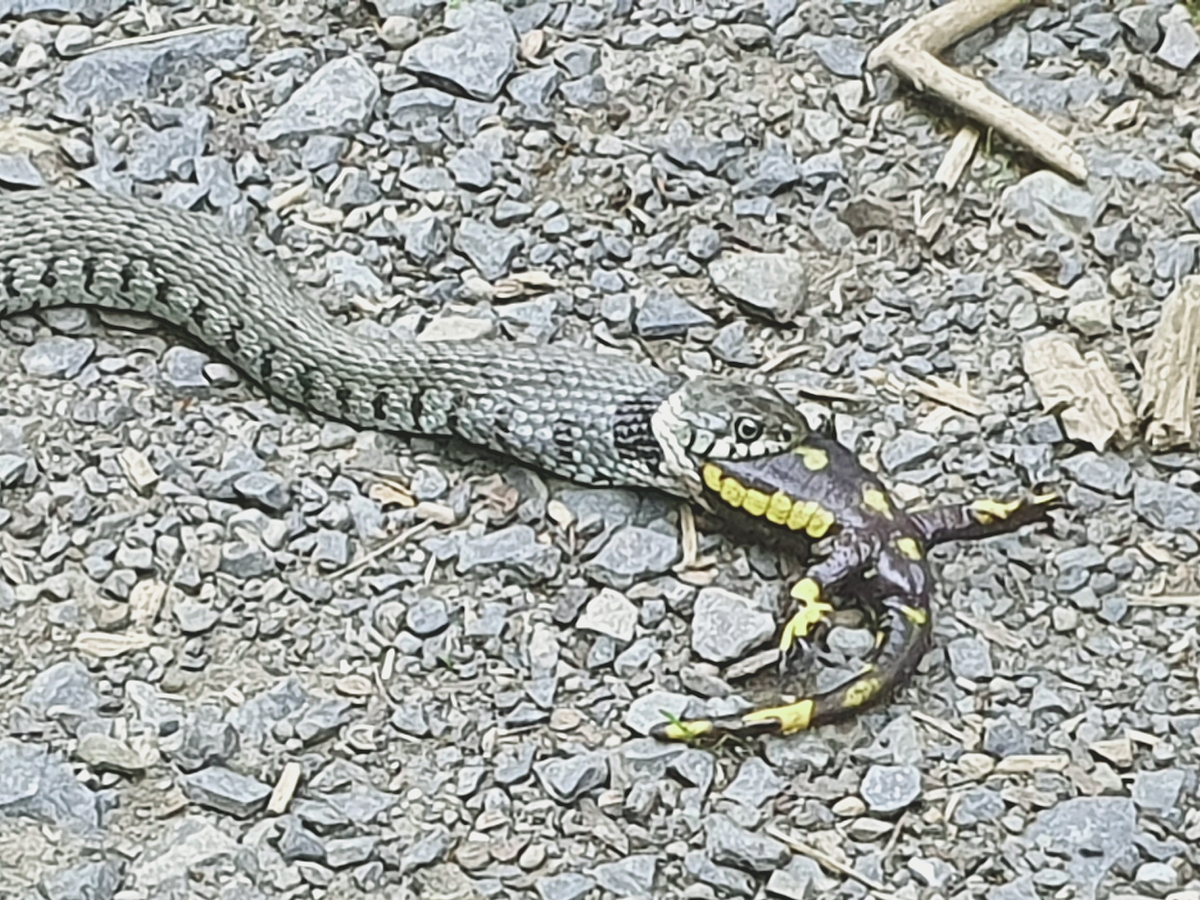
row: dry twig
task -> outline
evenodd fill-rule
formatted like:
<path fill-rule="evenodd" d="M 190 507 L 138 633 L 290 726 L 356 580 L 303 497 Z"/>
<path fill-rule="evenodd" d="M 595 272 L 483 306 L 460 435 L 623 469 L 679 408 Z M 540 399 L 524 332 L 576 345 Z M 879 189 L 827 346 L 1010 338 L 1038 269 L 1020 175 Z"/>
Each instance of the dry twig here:
<path fill-rule="evenodd" d="M 992 129 L 1069 177 L 1083 182 L 1088 174 L 1086 164 L 1067 139 L 1028 113 L 1002 99 L 976 80 L 960 73 L 941 62 L 935 55 L 983 26 L 1025 4 L 1029 0 L 952 0 L 943 6 L 909 23 L 879 44 L 870 55 L 867 67 L 874 69 L 886 65 L 920 90 L 934 94 L 983 125 Z"/>

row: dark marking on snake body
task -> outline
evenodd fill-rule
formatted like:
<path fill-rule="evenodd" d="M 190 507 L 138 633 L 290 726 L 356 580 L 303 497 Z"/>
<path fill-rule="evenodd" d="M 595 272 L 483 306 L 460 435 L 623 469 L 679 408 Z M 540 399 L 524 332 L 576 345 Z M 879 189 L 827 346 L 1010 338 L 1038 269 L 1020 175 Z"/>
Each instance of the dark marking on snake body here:
<path fill-rule="evenodd" d="M 9 268 L 5 273 L 3 281 L 5 291 L 8 297 L 15 300 L 20 297 L 20 293 L 15 284 L 15 269 Z"/>
<path fill-rule="evenodd" d="M 656 402 L 645 400 L 632 400 L 619 405 L 613 416 L 613 444 L 619 455 L 624 459 L 650 463 L 653 469 L 664 460 L 663 452 L 651 429 L 651 418 L 658 406 Z"/>
<path fill-rule="evenodd" d="M 386 418 L 386 408 L 388 400 L 388 395 L 384 392 L 380 392 L 375 395 L 372 400 L 372 405 L 373 413 L 375 418 L 381 420 Z"/>
<path fill-rule="evenodd" d="M 121 280 L 119 290 L 123 293 L 127 293 L 131 290 L 133 279 L 137 276 L 132 261 L 128 261 L 121 266 L 120 273 Z"/>
<path fill-rule="evenodd" d="M 349 415 L 349 403 L 351 395 L 349 389 L 342 387 L 337 389 L 336 396 L 341 412 L 345 415 Z"/>
<path fill-rule="evenodd" d="M 58 257 L 50 257 L 47 261 L 39 280 L 40 284 L 48 288 L 54 288 L 58 282 L 58 278 L 54 268 L 58 262 Z"/>
<path fill-rule="evenodd" d="M 94 293 L 94 280 L 96 272 L 96 266 L 95 259 L 90 256 L 83 261 L 82 269 L 84 277 L 84 283 L 83 288 L 84 292 L 90 295 Z"/>
<path fill-rule="evenodd" d="M 423 391 L 414 391 L 410 399 L 410 412 L 413 422 L 419 428 L 425 411 L 424 406 Z"/>

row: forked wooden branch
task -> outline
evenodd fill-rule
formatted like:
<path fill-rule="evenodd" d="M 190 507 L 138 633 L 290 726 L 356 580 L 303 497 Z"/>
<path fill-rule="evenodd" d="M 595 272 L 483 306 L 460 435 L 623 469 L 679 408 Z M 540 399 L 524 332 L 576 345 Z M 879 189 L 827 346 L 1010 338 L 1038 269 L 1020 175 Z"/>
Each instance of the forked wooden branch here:
<path fill-rule="evenodd" d="M 1084 181 L 1088 174 L 1086 165 L 1069 140 L 1033 116 L 1002 99 L 976 80 L 965 76 L 941 62 L 936 55 L 979 28 L 1023 5 L 1030 0 L 953 0 L 945 5 L 906 25 L 878 45 L 868 57 L 868 68 L 875 69 L 885 65 L 919 89 L 934 94 L 983 125 L 991 128 L 1015 144 L 1024 148 L 1060 172 L 1078 181 Z"/>

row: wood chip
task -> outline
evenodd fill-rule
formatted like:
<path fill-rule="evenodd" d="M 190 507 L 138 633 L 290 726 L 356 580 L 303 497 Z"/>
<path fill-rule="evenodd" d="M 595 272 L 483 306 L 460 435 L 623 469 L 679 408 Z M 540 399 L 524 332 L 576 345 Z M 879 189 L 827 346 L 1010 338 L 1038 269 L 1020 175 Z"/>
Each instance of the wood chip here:
<path fill-rule="evenodd" d="M 575 516 L 571 509 L 559 500 L 553 499 L 548 501 L 546 509 L 548 517 L 560 528 L 565 529 L 569 528 L 575 521 Z"/>
<path fill-rule="evenodd" d="M 389 482 L 372 484 L 368 490 L 368 496 L 385 507 L 394 505 L 406 508 L 413 508 L 416 504 L 415 497 L 406 489 L 397 484 Z"/>
<path fill-rule="evenodd" d="M 99 658 L 113 658 L 128 653 L 147 649 L 156 642 L 150 635 L 100 632 L 82 632 L 76 638 L 72 645 L 75 650 L 83 654 Z"/>
<path fill-rule="evenodd" d="M 335 690 L 344 696 L 359 698 L 372 696 L 375 692 L 375 685 L 371 679 L 361 674 L 350 674 L 338 678 L 334 683 Z"/>
<path fill-rule="evenodd" d="M 1000 645 L 1012 650 L 1020 650 L 1026 647 L 1026 642 L 1001 623 L 977 619 L 963 612 L 956 612 L 955 616 L 962 622 L 975 630 L 983 637 L 989 641 Z"/>
<path fill-rule="evenodd" d="M 1132 406 L 1102 355 L 1094 350 L 1082 357 L 1072 340 L 1056 333 L 1029 340 L 1024 347 L 1023 364 L 1046 413 L 1058 415 L 1068 436 L 1087 443 L 1102 453 L 1112 441 L 1126 443 L 1132 440 L 1136 418 Z"/>
<path fill-rule="evenodd" d="M 970 393 L 966 388 L 936 376 L 925 380 L 905 383 L 906 389 L 932 400 L 974 416 L 982 416 L 990 412 L 990 407 L 981 399 Z"/>
<path fill-rule="evenodd" d="M 141 628 L 147 628 L 155 623 L 161 610 L 168 588 L 166 583 L 155 580 L 147 580 L 136 583 L 130 593 L 129 602 L 130 622 Z"/>
<path fill-rule="evenodd" d="M 1092 742 L 1088 746 L 1090 751 L 1119 767 L 1126 768 L 1132 764 L 1133 759 L 1132 744 L 1126 735 L 1122 738 Z"/>
<path fill-rule="evenodd" d="M 973 156 L 980 137 L 980 130 L 972 125 L 966 125 L 957 132 L 934 177 L 934 181 L 948 190 L 954 189 Z"/>
<path fill-rule="evenodd" d="M 1002 758 L 997 762 L 994 773 L 998 775 L 1023 774 L 1028 774 L 1045 771 L 1062 772 L 1070 763 L 1070 757 L 1065 754 L 1045 754 L 1043 755 L 1015 755 Z"/>
<path fill-rule="evenodd" d="M 1043 295 L 1053 300 L 1066 300 L 1070 296 L 1067 290 L 1051 284 L 1032 272 L 1021 270 L 1017 270 L 1012 273 L 1015 278 L 1034 293 Z"/>
<path fill-rule="evenodd" d="M 415 516 L 422 521 L 429 520 L 442 525 L 448 526 L 453 525 L 456 521 L 455 511 L 450 507 L 444 504 L 428 501 L 421 501 L 414 509 Z"/>
<path fill-rule="evenodd" d="M 295 793 L 302 771 L 301 763 L 294 761 L 290 761 L 285 764 L 273 789 L 267 805 L 267 813 L 273 815 L 281 815 L 286 812 Z"/>
<path fill-rule="evenodd" d="M 1195 436 L 1194 409 L 1200 372 L 1200 276 L 1186 276 L 1164 303 L 1161 318 L 1151 339 L 1145 362 L 1137 410 L 1140 417 L 1149 417 L 1145 433 L 1146 439 L 1152 449 L 1160 451 L 1183 444 L 1190 444 Z"/>
<path fill-rule="evenodd" d="M 160 477 L 148 460 L 137 448 L 127 447 L 118 456 L 118 462 L 127 479 L 140 494 L 144 492 L 157 483 Z"/>

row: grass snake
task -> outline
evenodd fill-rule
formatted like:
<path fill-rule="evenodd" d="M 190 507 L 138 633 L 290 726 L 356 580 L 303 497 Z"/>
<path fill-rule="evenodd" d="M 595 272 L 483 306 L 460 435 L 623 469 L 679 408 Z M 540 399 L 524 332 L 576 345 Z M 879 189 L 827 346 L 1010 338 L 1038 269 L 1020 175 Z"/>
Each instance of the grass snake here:
<path fill-rule="evenodd" d="M 217 219 L 150 201 L 92 191 L 42 189 L 0 193 L 0 316 L 66 305 L 91 306 L 147 314 L 178 328 L 234 366 L 268 392 L 328 418 L 382 431 L 456 437 L 573 481 L 600 486 L 650 487 L 695 500 L 699 495 L 699 470 L 705 460 L 755 458 L 784 450 L 807 433 L 804 417 L 770 387 L 710 375 L 688 379 L 613 355 L 596 354 L 564 343 L 536 345 L 502 341 L 425 342 L 398 337 L 386 343 L 358 336 L 331 319 L 316 296 L 298 286 L 280 268 L 227 231 Z"/>

